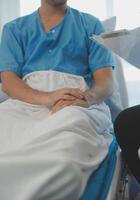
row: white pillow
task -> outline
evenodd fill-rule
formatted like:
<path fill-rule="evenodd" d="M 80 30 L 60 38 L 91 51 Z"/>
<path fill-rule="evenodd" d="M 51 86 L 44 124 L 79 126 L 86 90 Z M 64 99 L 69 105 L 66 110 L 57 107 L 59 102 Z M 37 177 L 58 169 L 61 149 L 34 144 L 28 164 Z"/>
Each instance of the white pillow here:
<path fill-rule="evenodd" d="M 102 22 L 107 32 L 114 31 L 116 26 L 116 16 L 114 16 L 112 17 L 107 19 L 103 21 Z"/>

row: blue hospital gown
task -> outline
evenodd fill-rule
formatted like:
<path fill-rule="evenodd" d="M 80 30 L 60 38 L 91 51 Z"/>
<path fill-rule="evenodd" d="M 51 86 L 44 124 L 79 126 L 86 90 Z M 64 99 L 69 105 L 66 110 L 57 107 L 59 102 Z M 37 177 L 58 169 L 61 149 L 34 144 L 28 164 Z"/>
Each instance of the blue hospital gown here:
<path fill-rule="evenodd" d="M 78 11 L 72 8 L 68 7 L 67 11 L 63 20 L 59 24 L 52 28 L 49 32 L 45 32 L 38 10 L 27 16 L 22 17 L 15 20 L 9 23 L 4 26 L 0 48 L 0 72 L 6 71 L 10 71 L 15 72 L 18 76 L 22 78 L 26 75 L 30 73 L 35 71 L 50 70 L 68 73 L 75 75 L 82 76 L 86 81 L 90 88 L 93 83 L 93 79 L 92 75 L 95 71 L 104 67 L 110 66 L 114 66 L 114 61 L 112 56 L 110 52 L 106 49 L 95 42 L 90 40 L 89 37 L 93 34 L 97 35 L 104 32 L 104 28 L 101 22 L 95 17 L 91 15 L 84 13 Z"/>

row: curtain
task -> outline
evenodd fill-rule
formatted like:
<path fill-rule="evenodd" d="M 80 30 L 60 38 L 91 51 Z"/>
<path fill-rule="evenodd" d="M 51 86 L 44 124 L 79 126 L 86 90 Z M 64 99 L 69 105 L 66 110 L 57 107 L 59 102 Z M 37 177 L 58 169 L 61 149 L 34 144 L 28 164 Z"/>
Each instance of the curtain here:
<path fill-rule="evenodd" d="M 20 0 L 0 0 L 0 37 L 1 35 L 2 29 L 4 24 L 18 17 L 19 17 L 20 13 Z"/>

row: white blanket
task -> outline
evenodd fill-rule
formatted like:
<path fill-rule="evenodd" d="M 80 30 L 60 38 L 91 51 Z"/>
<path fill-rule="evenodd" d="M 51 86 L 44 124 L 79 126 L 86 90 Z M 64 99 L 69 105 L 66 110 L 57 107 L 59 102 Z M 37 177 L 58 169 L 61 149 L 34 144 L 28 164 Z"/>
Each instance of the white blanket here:
<path fill-rule="evenodd" d="M 10 99 L 0 104 L 0 199 L 5 200 L 78 200 L 84 191 L 88 179 L 91 174 L 105 158 L 108 152 L 108 148 L 112 140 L 112 137 L 109 133 L 112 127 L 110 112 L 105 103 L 99 105 L 95 105 L 88 108 L 84 108 L 76 106 L 70 106 L 63 109 L 52 115 L 46 107 L 33 105 L 16 100 Z M 60 88 L 69 87 L 77 87 L 83 90 L 87 90 L 87 85 L 82 77 L 70 75 L 65 73 L 50 71 L 47 72 L 38 72 L 30 74 L 25 78 L 26 83 L 31 87 L 43 91 L 49 91 Z"/>

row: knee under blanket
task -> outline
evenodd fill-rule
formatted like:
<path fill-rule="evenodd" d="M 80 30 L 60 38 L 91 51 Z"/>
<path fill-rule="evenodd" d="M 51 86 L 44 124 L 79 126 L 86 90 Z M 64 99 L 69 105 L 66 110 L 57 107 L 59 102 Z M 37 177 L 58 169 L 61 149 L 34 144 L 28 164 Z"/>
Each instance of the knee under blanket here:
<path fill-rule="evenodd" d="M 109 133 L 112 127 L 111 119 L 109 110 L 105 103 L 98 105 L 94 105 L 88 108 L 84 108 L 76 106 L 69 106 L 51 115 L 48 108 L 29 104 L 16 100 L 10 99 L 0 104 L 0 199 L 5 200 L 78 200 L 82 194 L 86 186 L 88 180 L 91 173 L 97 169 L 99 165 L 105 158 L 108 152 L 109 146 L 112 140 L 112 136 Z M 83 90 L 87 88 L 85 81 L 80 77 L 58 72 L 48 71 L 50 72 L 39 72 L 33 73 L 24 78 L 26 83 L 32 87 L 44 91 L 49 91 L 60 88 L 67 87 L 78 87 Z"/>

